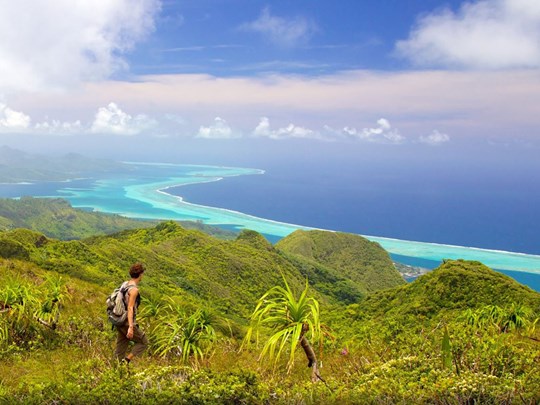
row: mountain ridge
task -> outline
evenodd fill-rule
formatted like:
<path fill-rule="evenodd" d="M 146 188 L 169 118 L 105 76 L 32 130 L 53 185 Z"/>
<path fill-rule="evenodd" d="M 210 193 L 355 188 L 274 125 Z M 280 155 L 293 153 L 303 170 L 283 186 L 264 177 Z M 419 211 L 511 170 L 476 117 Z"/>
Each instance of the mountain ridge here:
<path fill-rule="evenodd" d="M 269 244 L 260 234 L 245 230 L 234 240 L 221 240 L 196 230 L 188 230 L 169 220 L 151 228 L 135 229 L 73 241 L 57 241 L 32 230 L 18 229 L 0 232 L 0 354 L 6 357 L 0 360 L 0 401 L 38 403 L 62 400 L 68 403 L 108 403 L 127 393 L 139 403 L 169 403 L 174 399 L 203 403 L 237 403 L 249 392 L 244 404 L 285 403 L 300 399 L 317 403 L 461 403 L 464 399 L 496 404 L 507 398 L 535 402 L 540 391 L 540 366 L 533 360 L 537 349 L 534 313 L 540 311 L 540 294 L 476 262 L 449 261 L 411 283 L 367 292 L 367 287 L 347 277 L 341 270 Z M 294 293 L 306 289 L 306 276 L 310 295 L 318 300 L 327 340 L 316 350 L 325 352 L 324 385 L 302 384 L 305 374 L 300 366 L 288 374 L 281 362 L 275 367 L 259 361 L 257 349 L 239 349 L 252 312 L 262 294 L 286 280 Z M 127 374 L 110 363 L 114 336 L 104 316 L 104 297 L 126 277 L 126 270 L 135 261 L 143 261 L 148 268 L 140 288 L 143 297 L 142 310 L 137 319 L 150 336 L 151 346 L 147 355 L 134 364 L 136 373 Z M 211 325 L 222 325 L 217 339 L 200 344 L 209 357 L 178 366 L 179 357 L 158 355 L 156 318 L 164 307 L 174 310 L 167 322 L 172 324 L 201 315 Z M 54 331 L 35 320 L 33 313 L 7 316 L 22 307 L 15 294 L 37 294 L 25 305 L 48 297 L 47 283 L 62 279 L 72 299 L 63 303 L 58 325 Z M 468 323 L 463 312 L 470 310 L 475 320 L 494 307 L 505 323 Z M 323 235 L 313 246 L 328 238 L 333 249 L 339 249 L 340 235 Z M 381 255 L 380 246 L 370 245 L 375 256 Z M 182 338 L 181 329 L 165 338 Z M 275 331 L 261 330 L 261 340 Z M 346 236 L 345 252 L 352 242 Z"/>

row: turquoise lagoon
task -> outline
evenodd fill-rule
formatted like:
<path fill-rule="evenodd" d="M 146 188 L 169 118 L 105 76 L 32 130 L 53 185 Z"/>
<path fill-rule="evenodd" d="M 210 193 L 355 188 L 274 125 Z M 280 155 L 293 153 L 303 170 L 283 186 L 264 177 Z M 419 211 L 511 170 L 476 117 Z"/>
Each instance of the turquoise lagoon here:
<path fill-rule="evenodd" d="M 216 182 L 226 177 L 265 174 L 258 169 L 194 165 L 151 163 L 125 163 L 129 170 L 85 182 L 77 187 L 76 182 L 64 183 L 48 196 L 65 198 L 75 207 L 85 208 L 108 213 L 115 213 L 134 218 L 151 219 L 191 220 L 236 230 L 247 229 L 255 230 L 267 236 L 269 240 L 276 241 L 298 229 L 313 229 L 297 224 L 283 223 L 253 216 L 227 209 L 193 204 L 167 192 L 168 188 L 199 183 Z M 378 243 L 384 248 L 398 261 L 408 264 L 434 268 L 444 259 L 456 259 L 477 260 L 495 269 L 511 271 L 514 275 L 520 272 L 531 273 L 540 276 L 540 255 L 535 255 L 449 245 L 393 239 L 367 235 L 363 235 L 368 239 Z"/>

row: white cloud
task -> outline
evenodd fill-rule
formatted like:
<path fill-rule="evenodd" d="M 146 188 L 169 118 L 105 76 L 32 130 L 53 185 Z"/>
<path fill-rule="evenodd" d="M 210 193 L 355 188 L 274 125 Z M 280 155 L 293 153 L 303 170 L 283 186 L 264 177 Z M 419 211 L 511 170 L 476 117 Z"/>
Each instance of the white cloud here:
<path fill-rule="evenodd" d="M 35 124 L 34 128 L 36 132 L 52 134 L 59 135 L 71 135 L 80 133 L 85 130 L 80 120 L 77 120 L 73 122 L 64 122 L 57 120 L 53 120 L 51 121 L 46 121 Z"/>
<path fill-rule="evenodd" d="M 263 35 L 276 45 L 286 47 L 293 47 L 307 42 L 311 36 L 316 32 L 316 25 L 311 21 L 303 17 L 299 17 L 288 19 L 271 15 L 269 8 L 265 7 L 262 11 L 258 19 L 252 22 L 244 24 L 239 28 L 242 30 L 256 32 Z"/>
<path fill-rule="evenodd" d="M 22 112 L 15 111 L 10 108 L 4 104 L 0 104 L 0 130 L 23 130 L 27 129 L 30 125 L 31 120 L 30 117 Z"/>
<path fill-rule="evenodd" d="M 271 129 L 269 119 L 266 117 L 262 117 L 259 123 L 253 132 L 253 136 L 257 137 L 275 139 L 297 138 L 301 138 L 308 139 L 306 138 L 322 139 L 320 134 L 317 132 L 303 127 L 297 126 L 292 123 L 285 127 L 274 130 Z"/>
<path fill-rule="evenodd" d="M 397 53 L 411 60 L 413 64 L 421 66 L 451 67 L 481 69 L 496 69 L 534 67 L 540 67 L 540 0 L 480 0 L 472 2 L 465 2 L 457 13 L 447 9 L 421 17 L 407 40 L 399 41 L 396 45 Z"/>
<path fill-rule="evenodd" d="M 502 71 L 432 70 L 391 72 L 354 71 L 308 77 L 293 75 L 264 75 L 253 77 L 223 77 L 189 74 L 144 76 L 134 81 L 106 81 L 86 84 L 82 87 L 63 92 L 21 93 L 9 105 L 33 117 L 53 116 L 62 121 L 81 121 L 89 127 L 98 106 L 106 106 L 111 99 L 127 112 L 144 112 L 160 121 L 157 128 L 152 127 L 152 136 L 158 130 L 171 136 L 196 135 L 201 124 L 206 127 L 212 124 L 217 111 L 226 116 L 229 123 L 244 134 L 251 134 L 260 121 L 253 121 L 253 117 L 269 117 L 276 126 L 273 130 L 291 122 L 319 132 L 321 137 L 339 139 L 345 137 L 343 126 L 355 127 L 357 135 L 365 127 L 377 128 L 376 120 L 384 116 L 404 137 L 408 134 L 430 134 L 434 128 L 444 129 L 455 140 L 497 136 L 502 138 L 518 132 L 531 139 L 537 139 L 540 125 L 540 69 Z M 181 114 L 183 123 L 166 119 L 165 113 Z M 333 134 L 323 128 L 325 124 L 335 128 L 340 134 Z M 373 121 L 373 125 L 358 124 L 359 120 L 367 122 Z"/>
<path fill-rule="evenodd" d="M 90 129 L 90 132 L 104 134 L 129 135 L 134 135 L 156 126 L 157 122 L 145 115 L 141 114 L 133 117 L 120 109 L 115 103 L 111 102 L 108 106 L 99 108 Z"/>
<path fill-rule="evenodd" d="M 271 137 L 271 133 L 269 119 L 266 117 L 262 117 L 259 123 L 253 132 L 253 135 L 259 137 Z"/>
<path fill-rule="evenodd" d="M 419 139 L 420 142 L 425 143 L 431 145 L 439 145 L 450 141 L 450 139 L 449 135 L 440 132 L 436 130 L 435 130 L 429 135 L 425 136 L 421 136 Z"/>
<path fill-rule="evenodd" d="M 224 139 L 237 138 L 241 136 L 234 132 L 225 120 L 217 116 L 214 120 L 214 124 L 207 127 L 201 126 L 196 136 L 197 138 L 218 139 Z"/>
<path fill-rule="evenodd" d="M 2 1 L 0 16 L 0 91 L 34 90 L 44 88 L 69 87 L 81 81 L 102 79 L 127 66 L 120 54 L 127 52 L 153 29 L 154 18 L 159 8 L 159 0 L 96 0 L 90 1 L 58 0 L 36 1 L 30 0 Z"/>
<path fill-rule="evenodd" d="M 393 129 L 389 121 L 384 118 L 382 118 L 377 121 L 377 127 L 373 128 L 363 128 L 362 130 L 358 130 L 355 128 L 346 127 L 341 131 L 345 136 L 350 138 L 368 141 L 394 143 L 398 144 L 404 142 L 406 138 L 396 129 Z"/>

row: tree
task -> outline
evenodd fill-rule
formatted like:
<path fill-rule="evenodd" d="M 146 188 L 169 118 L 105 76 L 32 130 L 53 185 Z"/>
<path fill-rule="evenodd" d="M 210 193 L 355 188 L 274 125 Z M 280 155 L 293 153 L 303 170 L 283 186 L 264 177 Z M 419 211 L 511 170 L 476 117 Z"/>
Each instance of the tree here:
<path fill-rule="evenodd" d="M 267 291 L 259 300 L 251 318 L 252 323 L 246 335 L 244 342 L 249 344 L 254 330 L 257 334 L 263 326 L 271 327 L 274 331 L 264 345 L 260 357 L 268 356 L 275 364 L 282 354 L 285 348 L 289 345 L 290 352 L 286 370 L 290 372 L 293 366 L 296 347 L 300 344 L 308 360 L 308 367 L 312 368 L 311 378 L 314 383 L 322 379 L 319 373 L 316 354 L 308 339 L 309 336 L 315 341 L 322 337 L 319 315 L 319 303 L 314 297 L 308 297 L 308 284 L 297 299 L 284 277 L 283 278 L 285 287 L 276 286 Z"/>

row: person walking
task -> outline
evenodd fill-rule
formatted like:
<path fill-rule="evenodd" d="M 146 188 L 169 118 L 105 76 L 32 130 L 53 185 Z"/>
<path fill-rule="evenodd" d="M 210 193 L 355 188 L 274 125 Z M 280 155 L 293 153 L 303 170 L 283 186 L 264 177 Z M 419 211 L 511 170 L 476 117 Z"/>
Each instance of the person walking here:
<path fill-rule="evenodd" d="M 117 338 L 115 352 L 115 356 L 118 360 L 129 364 L 134 357 L 140 355 L 148 347 L 148 341 L 145 333 L 141 330 L 136 322 L 136 316 L 138 307 L 140 303 L 141 297 L 138 289 L 138 285 L 142 279 L 145 269 L 141 263 L 135 263 L 130 268 L 129 272 L 131 279 L 123 284 L 125 302 L 127 309 L 127 320 L 125 324 L 120 326 L 116 326 L 117 330 Z M 130 341 L 135 342 L 131 352 L 126 355 Z"/>

